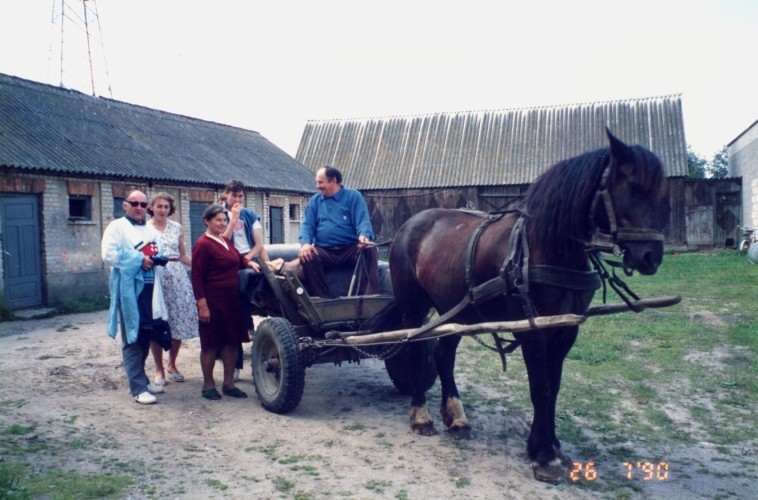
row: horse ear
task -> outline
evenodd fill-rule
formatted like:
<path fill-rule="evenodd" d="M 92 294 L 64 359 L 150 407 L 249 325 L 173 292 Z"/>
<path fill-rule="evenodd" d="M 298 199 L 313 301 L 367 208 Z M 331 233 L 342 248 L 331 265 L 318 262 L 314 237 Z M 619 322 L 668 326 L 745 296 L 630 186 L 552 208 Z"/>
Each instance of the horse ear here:
<path fill-rule="evenodd" d="M 606 126 L 606 132 L 609 140 L 610 146 L 611 156 L 618 161 L 623 162 L 626 160 L 631 160 L 633 156 L 632 150 L 622 141 L 613 135 Z"/>

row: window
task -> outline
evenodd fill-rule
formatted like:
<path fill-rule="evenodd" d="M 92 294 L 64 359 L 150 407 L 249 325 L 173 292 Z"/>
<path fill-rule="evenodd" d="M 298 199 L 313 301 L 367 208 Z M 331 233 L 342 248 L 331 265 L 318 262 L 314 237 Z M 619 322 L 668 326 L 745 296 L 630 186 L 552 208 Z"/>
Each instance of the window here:
<path fill-rule="evenodd" d="M 113 217 L 114 219 L 122 217 L 126 214 L 124 210 L 123 205 L 124 198 L 114 197 L 113 200 Z"/>
<path fill-rule="evenodd" d="M 69 220 L 82 220 L 86 221 L 91 220 L 91 197 L 82 195 L 69 195 Z"/>
<path fill-rule="evenodd" d="M 296 221 L 300 219 L 299 215 L 299 211 L 300 207 L 298 204 L 290 204 L 289 207 L 289 219 L 292 221 Z"/>

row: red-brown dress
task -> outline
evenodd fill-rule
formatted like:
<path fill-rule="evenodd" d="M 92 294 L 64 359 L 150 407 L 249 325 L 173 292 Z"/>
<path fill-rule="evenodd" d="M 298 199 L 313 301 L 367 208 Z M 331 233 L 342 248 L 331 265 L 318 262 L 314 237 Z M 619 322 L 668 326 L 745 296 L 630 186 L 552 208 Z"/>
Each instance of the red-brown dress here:
<path fill-rule="evenodd" d="M 240 254 L 229 239 L 223 238 L 228 248 L 223 247 L 221 243 L 203 234 L 197 241 L 192 252 L 192 261 L 191 280 L 196 300 L 206 298 L 210 314 L 210 323 L 200 322 L 199 332 L 202 350 L 214 349 L 222 345 L 235 346 L 250 341 L 247 331 L 244 314 L 240 298 L 238 271 L 247 267 L 249 260 Z"/>

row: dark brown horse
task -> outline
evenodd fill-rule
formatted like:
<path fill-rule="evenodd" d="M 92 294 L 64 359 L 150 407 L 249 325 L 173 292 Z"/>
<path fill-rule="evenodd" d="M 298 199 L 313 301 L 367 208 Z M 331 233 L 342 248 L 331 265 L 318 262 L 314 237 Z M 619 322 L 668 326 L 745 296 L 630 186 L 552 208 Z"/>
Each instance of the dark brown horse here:
<path fill-rule="evenodd" d="M 524 232 L 530 252 L 529 266 L 549 266 L 587 273 L 590 267 L 586 250 L 594 231 L 606 232 L 623 252 L 624 265 L 646 275 L 655 274 L 663 255 L 662 223 L 667 217 L 666 180 L 660 160 L 650 151 L 640 146 L 628 146 L 608 132 L 610 147 L 590 152 L 554 165 L 534 182 L 527 193 Z M 398 232 L 390 253 L 390 265 L 396 308 L 386 316 L 382 329 L 419 327 L 433 306 L 441 315 L 455 307 L 469 291 L 465 276 L 467 241 L 486 216 L 463 211 L 434 209 L 425 211 L 409 219 Z M 526 448 L 537 479 L 556 483 L 565 473 L 559 462 L 563 458 L 555 431 L 555 411 L 564 360 L 578 335 L 578 326 L 517 332 L 527 370 L 534 416 Z M 441 338 L 434 353 L 441 384 L 442 395 L 441 412 L 443 421 L 454 438 L 470 438 L 471 432 L 454 379 L 455 354 L 461 336 Z M 478 284 L 497 277 L 509 252 L 509 238 L 521 212 L 505 214 L 483 230 L 473 258 L 473 276 Z M 537 315 L 581 314 L 586 311 L 597 287 L 552 286 L 543 282 L 530 282 L 529 296 Z M 449 321 L 463 324 L 524 319 L 527 315 L 523 300 L 511 293 L 464 309 Z M 411 428 L 415 433 L 432 436 L 435 432 L 423 389 L 419 386 L 413 391 L 410 415 Z M 420 362 L 414 365 L 421 374 Z"/>

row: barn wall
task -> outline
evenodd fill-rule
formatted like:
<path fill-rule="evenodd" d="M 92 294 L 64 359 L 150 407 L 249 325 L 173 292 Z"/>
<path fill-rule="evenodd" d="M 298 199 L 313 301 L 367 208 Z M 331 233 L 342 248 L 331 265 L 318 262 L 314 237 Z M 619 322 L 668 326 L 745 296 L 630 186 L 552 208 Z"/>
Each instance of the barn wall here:
<path fill-rule="evenodd" d="M 469 209 L 487 212 L 511 207 L 522 199 L 528 185 L 516 186 L 459 187 L 455 188 L 387 190 L 362 191 L 371 216 L 372 225 L 378 241 L 386 241 L 393 238 L 401 226 L 413 215 L 430 208 Z"/>
<path fill-rule="evenodd" d="M 529 186 L 530 185 L 488 186 L 436 189 L 376 190 L 361 191 L 367 203 L 377 241 L 386 241 L 393 238 L 401 225 L 413 215 L 429 208 L 468 208 L 488 212 L 500 209 L 512 208 L 522 201 Z M 685 184 L 690 181 L 683 177 L 669 178 L 668 193 L 671 210 L 668 223 L 664 229 L 665 242 L 667 246 L 682 246 L 686 244 L 687 221 L 687 208 Z M 734 191 L 732 180 L 704 188 L 713 191 L 713 201 L 710 205 L 715 207 L 715 192 Z M 715 236 L 721 241 L 725 240 L 723 230 Z M 709 236 L 709 244 L 713 245 L 713 236 Z"/>
<path fill-rule="evenodd" d="M 744 132 L 728 146 L 728 153 L 729 175 L 735 177 L 742 177 L 743 181 L 743 202 L 742 219 L 745 226 L 754 227 L 758 224 L 758 122 L 756 122 Z"/>
<path fill-rule="evenodd" d="M 739 240 L 739 228 L 742 224 L 741 194 L 742 184 L 742 178 L 729 178 L 725 179 L 688 179 L 684 181 L 685 195 L 686 242 L 688 246 L 721 248 L 736 247 Z"/>

